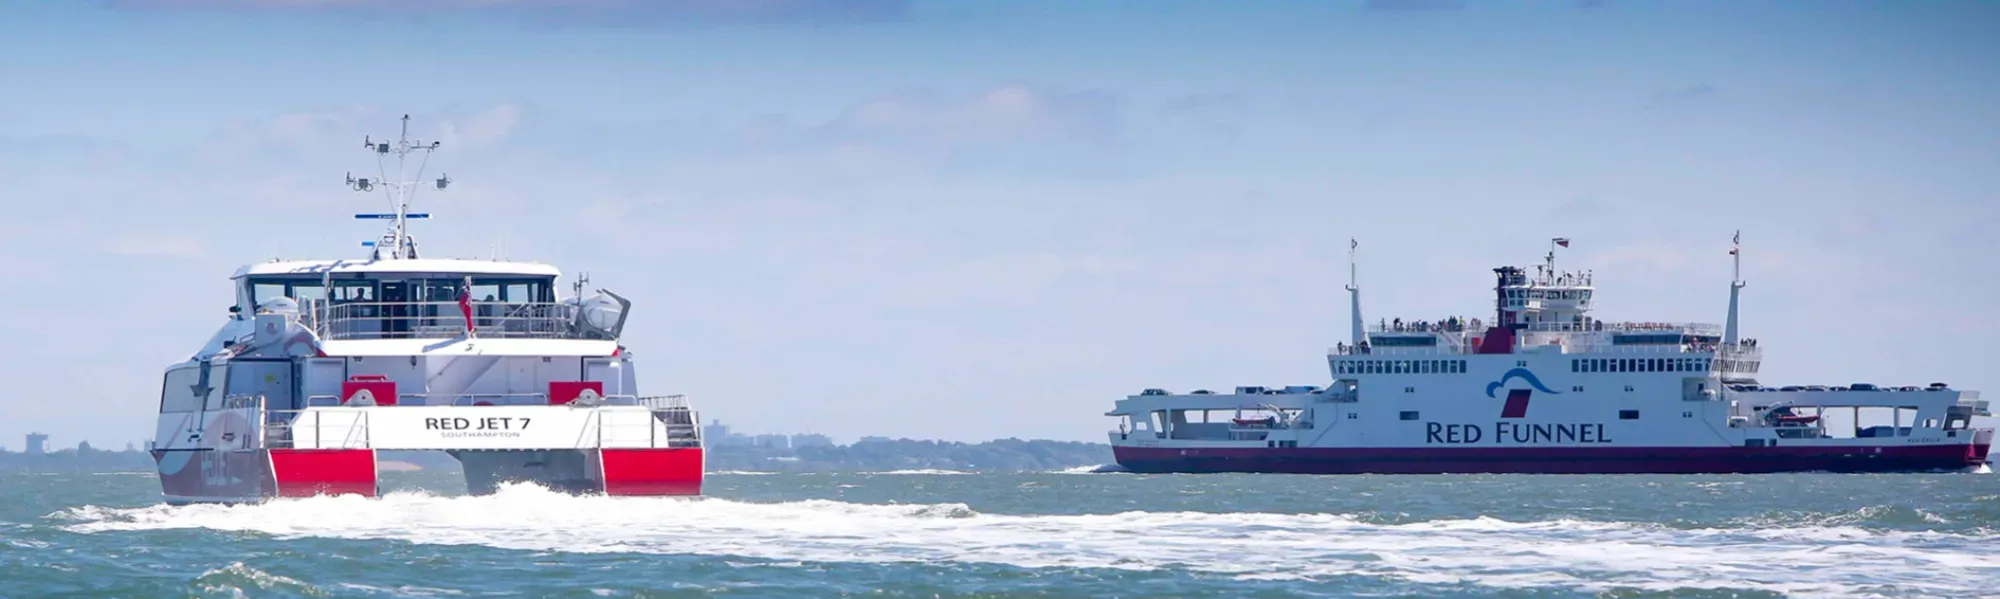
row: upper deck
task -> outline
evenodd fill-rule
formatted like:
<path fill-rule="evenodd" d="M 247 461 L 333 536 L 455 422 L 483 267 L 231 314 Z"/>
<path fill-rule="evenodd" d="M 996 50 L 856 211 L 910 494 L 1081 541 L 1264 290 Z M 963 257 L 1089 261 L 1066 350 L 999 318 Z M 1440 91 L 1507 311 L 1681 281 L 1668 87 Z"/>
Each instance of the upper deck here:
<path fill-rule="evenodd" d="M 234 277 L 240 311 L 297 311 L 300 322 L 323 341 L 410 338 L 449 338 L 471 330 L 487 338 L 607 339 L 625 307 L 609 301 L 558 300 L 555 290 L 559 271 L 547 264 L 484 260 L 446 259 L 402 259 L 350 261 L 275 261 L 242 267 Z"/>
<path fill-rule="evenodd" d="M 1493 311 L 1475 318 L 1452 316 L 1435 320 L 1382 319 L 1372 326 L 1362 324 L 1358 283 L 1349 286 L 1354 308 L 1352 340 L 1329 348 L 1329 362 L 1336 373 L 1402 373 L 1405 366 L 1416 366 L 1408 372 L 1423 372 L 1423 364 L 1459 365 L 1461 360 L 1375 359 L 1380 355 L 1412 358 L 1498 354 L 1569 355 L 1578 373 L 1598 364 L 1638 365 L 1699 365 L 1693 369 L 1671 368 L 1670 372 L 1714 372 L 1727 382 L 1753 379 L 1761 364 L 1761 350 L 1755 340 L 1736 337 L 1734 295 L 1741 281 L 1733 282 L 1729 324 L 1652 321 L 1605 321 L 1594 317 L 1596 293 L 1592 271 L 1559 271 L 1554 262 L 1556 247 L 1569 247 L 1567 238 L 1552 239 L 1546 263 L 1528 268 L 1509 266 L 1494 268 L 1495 281 L 1489 301 Z"/>

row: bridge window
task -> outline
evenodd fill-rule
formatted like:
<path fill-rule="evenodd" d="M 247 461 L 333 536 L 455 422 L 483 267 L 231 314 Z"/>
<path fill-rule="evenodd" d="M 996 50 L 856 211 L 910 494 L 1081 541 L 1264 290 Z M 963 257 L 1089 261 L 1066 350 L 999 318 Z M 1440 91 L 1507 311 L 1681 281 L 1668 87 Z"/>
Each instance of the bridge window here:
<path fill-rule="evenodd" d="M 1622 420 L 1635 420 L 1639 418 L 1639 410 L 1621 410 L 1618 417 Z"/>
<path fill-rule="evenodd" d="M 1400 414 L 1400 419 L 1404 421 L 1414 421 L 1419 420 L 1419 411 L 1402 411 Z"/>

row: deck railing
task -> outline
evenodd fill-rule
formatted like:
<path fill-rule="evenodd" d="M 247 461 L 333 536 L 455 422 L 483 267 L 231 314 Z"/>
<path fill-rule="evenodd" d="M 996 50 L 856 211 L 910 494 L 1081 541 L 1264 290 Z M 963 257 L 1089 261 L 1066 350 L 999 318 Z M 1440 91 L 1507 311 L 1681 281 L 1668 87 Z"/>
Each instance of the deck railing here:
<path fill-rule="evenodd" d="M 1719 335 L 1724 331 L 1721 326 L 1710 323 L 1616 322 L 1592 321 L 1588 323 L 1546 322 L 1527 323 L 1520 325 L 1521 332 L 1597 332 L 1620 333 L 1651 332 L 1678 332 L 1696 335 Z M 1482 335 L 1491 324 L 1469 319 L 1458 323 L 1421 322 L 1381 323 L 1366 326 L 1367 332 L 1385 334 L 1408 333 L 1440 333 L 1448 335 Z"/>
<path fill-rule="evenodd" d="M 464 333 L 468 327 L 464 309 L 457 302 L 356 302 L 330 303 L 323 301 L 308 301 L 301 314 L 303 323 L 323 340 L 453 337 Z M 578 307 L 574 304 L 546 302 L 470 302 L 472 323 L 480 337 L 515 338 L 589 338 L 576 324 Z"/>

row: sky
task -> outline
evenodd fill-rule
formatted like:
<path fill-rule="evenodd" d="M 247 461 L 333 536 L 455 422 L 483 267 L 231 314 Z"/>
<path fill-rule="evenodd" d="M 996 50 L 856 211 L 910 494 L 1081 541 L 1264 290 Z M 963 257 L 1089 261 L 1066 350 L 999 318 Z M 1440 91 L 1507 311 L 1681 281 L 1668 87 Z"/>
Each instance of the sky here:
<path fill-rule="evenodd" d="M 1139 390 L 1327 383 L 1326 347 L 1348 339 L 1348 240 L 1356 239 L 1366 319 L 1488 314 L 1493 266 L 1538 264 L 1552 237 L 1573 239 L 1557 266 L 1595 270 L 1599 319 L 1722 322 L 1727 305 L 1730 235 L 1743 231 L 1743 334 L 1761 340 L 1765 384 L 1949 384 L 1994 392 L 2000 282 L 2000 3 L 1361 0 L 1357 2 L 1034 2 L 618 0 L 27 0 L 0 4 L 0 224 L 0 375 L 18 390 L 0 397 L 0 446 L 19 450 L 26 431 L 111 448 L 151 436 L 163 367 L 188 358 L 225 320 L 231 272 L 250 261 L 360 257 L 380 225 L 351 218 L 385 203 L 345 188 L 344 175 L 374 168 L 359 140 L 393 135 L 407 113 L 416 137 L 444 143 L 430 167 L 454 178 L 450 191 L 418 196 L 416 234 L 427 255 L 542 260 L 636 301 L 627 335 L 646 394 L 682 393 L 739 431 L 976 440 L 1009 437 L 1102 441 L 1112 401 Z"/>

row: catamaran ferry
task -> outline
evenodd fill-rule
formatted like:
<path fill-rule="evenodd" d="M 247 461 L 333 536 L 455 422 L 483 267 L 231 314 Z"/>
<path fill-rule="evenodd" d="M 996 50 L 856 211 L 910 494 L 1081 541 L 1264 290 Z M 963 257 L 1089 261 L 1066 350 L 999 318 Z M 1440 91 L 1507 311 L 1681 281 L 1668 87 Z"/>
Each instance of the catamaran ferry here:
<path fill-rule="evenodd" d="M 1738 234 L 1726 324 L 1601 321 L 1592 316 L 1595 294 L 1591 272 L 1559 272 L 1554 265 L 1556 246 L 1568 247 L 1568 239 L 1553 239 L 1547 261 L 1532 272 L 1516 267 L 1496 268 L 1493 320 L 1450 318 L 1428 322 L 1394 320 L 1363 329 L 1359 284 L 1349 283 L 1353 338 L 1329 351 L 1331 386 L 1239 387 L 1229 394 L 1198 390 L 1182 395 L 1154 388 L 1118 401 L 1108 415 L 1121 421 L 1110 437 L 1118 464 L 1134 472 L 1434 473 L 1760 473 L 1794 471 L 1863 472 L 1957 470 L 1985 465 L 1994 429 L 1971 427 L 1972 417 L 1991 415 L 1978 392 L 1953 389 L 1943 383 L 1904 387 L 1869 384 L 1768 386 L 1757 378 L 1763 355 L 1757 341 L 1738 336 L 1741 244 Z"/>
<path fill-rule="evenodd" d="M 411 154 L 422 153 L 415 180 L 439 144 L 412 141 L 406 116 L 397 142 L 363 141 L 385 176 L 377 179 L 347 177 L 349 187 L 362 192 L 382 190 L 394 212 L 356 215 L 360 219 L 391 221 L 381 240 L 365 242 L 366 259 L 264 262 L 243 267 L 231 278 L 235 298 L 227 322 L 194 356 L 165 370 L 153 454 L 168 503 L 237 502 L 328 494 L 377 495 L 377 450 L 444 450 L 461 462 L 469 491 L 488 494 L 507 481 L 525 481 L 568 492 L 620 495 L 699 495 L 705 464 L 697 417 L 684 397 L 639 395 L 632 354 L 620 343 L 631 302 L 607 290 L 582 298 L 586 282 L 579 277 L 572 297 L 559 297 L 557 268 L 539 263 L 421 257 L 407 222 L 428 216 L 407 210 L 419 183 L 400 180 Z M 451 180 L 440 176 L 434 186 L 443 191 Z M 397 180 L 386 179 L 393 161 Z"/>

